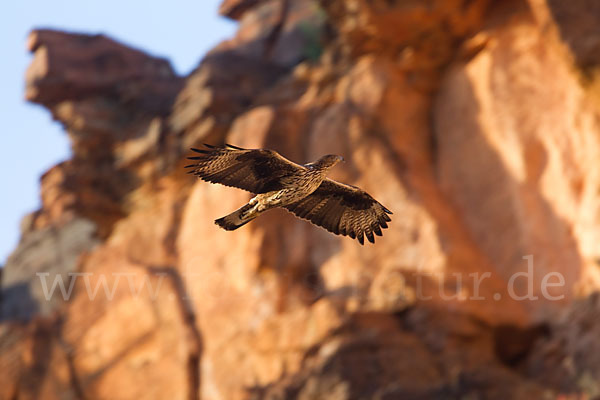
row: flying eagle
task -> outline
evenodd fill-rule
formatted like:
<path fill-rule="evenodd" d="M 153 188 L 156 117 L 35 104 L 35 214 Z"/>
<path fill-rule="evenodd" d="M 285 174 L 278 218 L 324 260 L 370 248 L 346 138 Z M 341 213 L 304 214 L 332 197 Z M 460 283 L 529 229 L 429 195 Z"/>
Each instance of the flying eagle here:
<path fill-rule="evenodd" d="M 326 177 L 329 169 L 344 159 L 339 155 L 325 155 L 315 162 L 301 165 L 288 160 L 273 150 L 261 149 L 245 149 L 228 144 L 223 147 L 216 147 L 205 143 L 206 149 L 190 149 L 201 155 L 187 158 L 196 162 L 185 167 L 191 168 L 190 173 L 206 181 L 242 189 L 257 194 L 248 203 L 232 213 L 214 222 L 226 230 L 234 230 L 244 225 L 271 208 L 281 207 L 333 233 L 358 239 L 359 243 L 364 245 L 364 235 L 373 244 L 375 235 L 382 236 L 381 228 L 387 228 L 391 212 L 367 193 L 359 188 L 335 181 Z"/>

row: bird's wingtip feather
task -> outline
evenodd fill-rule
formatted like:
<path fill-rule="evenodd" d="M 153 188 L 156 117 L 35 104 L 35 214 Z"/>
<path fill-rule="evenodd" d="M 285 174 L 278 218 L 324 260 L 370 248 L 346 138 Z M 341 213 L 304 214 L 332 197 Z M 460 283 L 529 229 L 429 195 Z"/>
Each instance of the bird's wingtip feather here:
<path fill-rule="evenodd" d="M 192 148 L 194 147 L 190 148 L 193 151 L 199 153 L 205 154 L 207 153 L 206 150 L 199 149 L 197 148 Z"/>

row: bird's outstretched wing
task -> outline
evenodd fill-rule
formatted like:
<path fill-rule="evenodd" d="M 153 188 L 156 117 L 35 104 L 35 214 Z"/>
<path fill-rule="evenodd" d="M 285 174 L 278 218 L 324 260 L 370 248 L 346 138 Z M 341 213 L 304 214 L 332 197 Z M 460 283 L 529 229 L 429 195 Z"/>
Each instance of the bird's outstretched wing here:
<path fill-rule="evenodd" d="M 364 244 L 364 235 L 372 243 L 374 243 L 374 235 L 382 236 L 381 228 L 387 228 L 387 223 L 392 219 L 387 215 L 393 213 L 368 194 L 359 188 L 334 181 L 330 179 L 325 179 L 317 190 L 310 195 L 299 201 L 285 207 L 296 215 L 326 229 L 330 232 L 358 239 L 359 243 Z"/>
<path fill-rule="evenodd" d="M 189 173 L 195 175 L 208 182 L 221 184 L 242 189 L 257 194 L 283 189 L 282 179 L 300 173 L 304 167 L 294 163 L 281 156 L 275 151 L 263 149 L 244 149 L 236 146 L 228 145 L 224 147 L 217 147 L 205 144 L 205 149 L 191 149 L 200 155 L 188 158 L 196 163 L 186 166 L 190 169 Z"/>

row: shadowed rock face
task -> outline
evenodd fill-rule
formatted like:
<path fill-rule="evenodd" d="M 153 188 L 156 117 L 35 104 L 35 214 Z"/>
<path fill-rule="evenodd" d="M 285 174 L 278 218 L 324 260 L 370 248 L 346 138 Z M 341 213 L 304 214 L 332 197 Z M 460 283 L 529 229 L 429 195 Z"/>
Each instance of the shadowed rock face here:
<path fill-rule="evenodd" d="M 35 56 L 26 75 L 26 98 L 45 106 L 64 127 L 72 142 L 73 157 L 47 171 L 41 179 L 42 208 L 24 219 L 20 243 L 2 272 L 0 358 L 0 398 L 199 399 L 354 399 L 539 398 L 571 395 L 597 396 L 600 365 L 593 349 L 598 313 L 600 213 L 600 145 L 595 42 L 600 40 L 598 14 L 584 12 L 588 2 L 531 1 L 258 1 L 224 1 L 220 11 L 241 24 L 236 36 L 214 48 L 188 77 L 177 77 L 166 60 L 151 57 L 105 37 L 42 30 L 32 32 L 28 46 Z M 300 163 L 328 154 L 342 154 L 347 162 L 333 171 L 332 178 L 362 187 L 394 212 L 395 219 L 376 246 L 362 247 L 275 209 L 237 232 L 222 232 L 212 221 L 247 202 L 249 193 L 193 180 L 182 167 L 189 148 L 204 143 L 272 148 Z M 57 284 L 48 302 L 38 273 L 49 273 L 46 290 Z"/>
<path fill-rule="evenodd" d="M 92 249 L 99 242 L 95 235 L 95 225 L 89 221 L 78 218 L 74 218 L 58 229 L 49 227 L 24 234 L 20 244 L 7 261 L 1 283 L 2 293 L 2 299 L 0 313 L 0 320 L 30 320 L 35 314 L 49 315 L 62 301 L 62 293 L 60 289 L 51 296 L 50 291 L 57 276 L 62 277 L 77 271 L 77 260 L 81 254 Z M 65 289 L 68 289 L 69 283 L 67 278 Z"/>

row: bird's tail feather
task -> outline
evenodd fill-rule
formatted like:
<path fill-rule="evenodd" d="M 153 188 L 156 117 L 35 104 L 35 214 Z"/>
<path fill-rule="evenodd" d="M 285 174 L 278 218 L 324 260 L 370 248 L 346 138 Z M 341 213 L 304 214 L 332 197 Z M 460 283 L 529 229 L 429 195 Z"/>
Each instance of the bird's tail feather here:
<path fill-rule="evenodd" d="M 215 225 L 216 224 L 224 229 L 229 231 L 237 229 L 251 221 L 257 217 L 259 213 L 253 210 L 254 206 L 250 204 L 246 204 L 237 210 L 228 215 L 221 218 L 215 220 Z"/>

